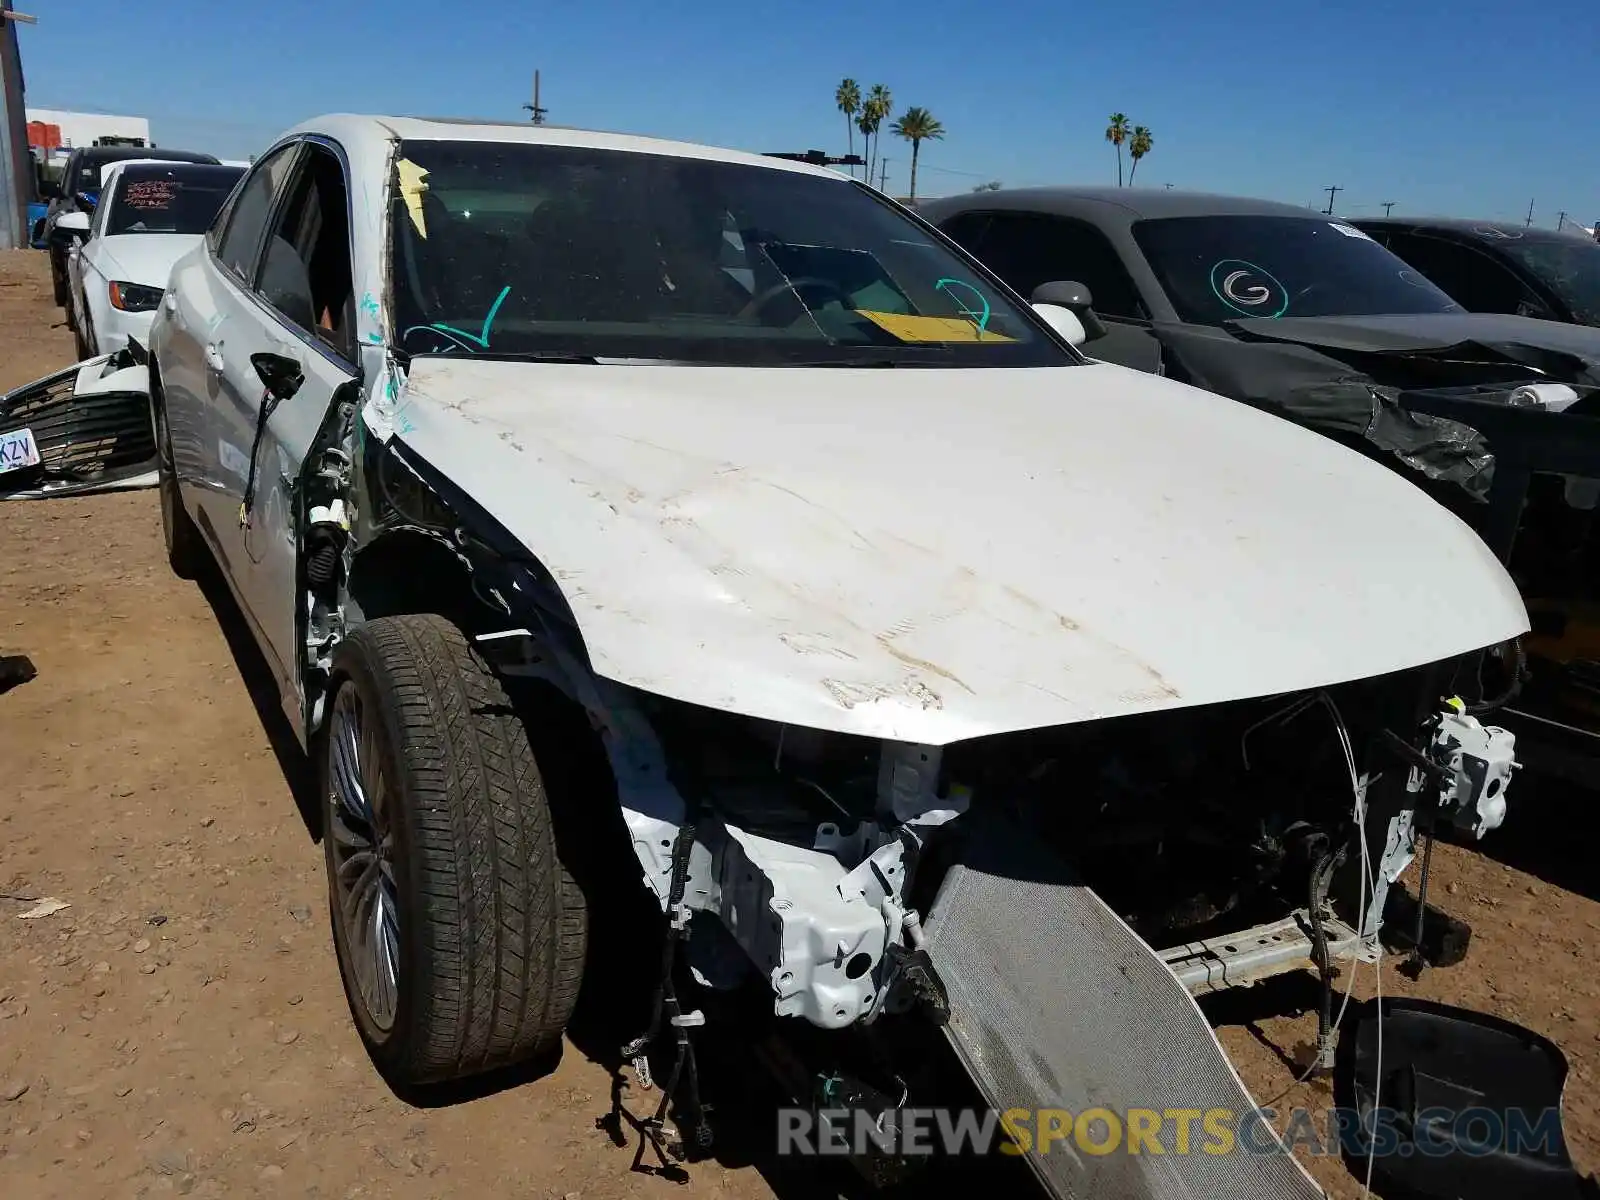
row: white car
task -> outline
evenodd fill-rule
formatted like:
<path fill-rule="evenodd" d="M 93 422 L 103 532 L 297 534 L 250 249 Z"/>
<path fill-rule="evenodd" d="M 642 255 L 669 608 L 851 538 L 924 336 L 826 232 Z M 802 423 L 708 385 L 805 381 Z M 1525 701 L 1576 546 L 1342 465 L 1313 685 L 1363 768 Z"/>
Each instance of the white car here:
<path fill-rule="evenodd" d="M 205 239 L 176 265 L 152 333 L 150 379 L 167 550 L 180 574 L 218 565 L 278 681 L 284 710 L 317 767 L 335 951 L 355 1024 L 380 1070 L 397 1082 L 432 1084 L 542 1054 L 558 1043 L 586 974 L 604 1004 L 623 1005 L 627 981 L 655 992 L 624 1055 L 642 1072 L 655 1045 L 676 1062 L 666 1092 L 696 1146 L 710 1138 L 693 1090 L 693 1040 L 730 1035 L 711 1000 L 750 997 L 816 1072 L 875 1072 L 889 1104 L 915 1104 L 948 1039 L 994 1109 L 1124 1107 L 1252 1106 L 1191 996 L 1296 968 L 1374 960 L 1388 890 L 1411 859 L 1418 813 L 1480 834 L 1500 821 L 1514 753 L 1509 735 L 1440 700 L 1458 660 L 1524 633 L 1528 617 L 1508 574 L 1464 524 L 1393 472 L 1296 425 L 1173 381 L 1085 359 L 1071 308 L 1034 308 L 928 224 L 846 175 L 790 161 L 673 142 L 546 127 L 333 115 L 293 129 L 259 157 Z M 1187 1179 L 1203 1193 L 1296 1198 L 1317 1193 L 1290 1156 L 1231 1154 L 1118 1157 L 1118 1172 Z M 1101 1194 L 1069 1174 L 1112 1161 L 1063 1154 L 1029 1159 L 1059 1194 Z"/>
<path fill-rule="evenodd" d="M 80 359 L 122 350 L 130 337 L 147 344 L 150 325 L 174 262 L 197 243 L 244 172 L 240 167 L 143 159 L 118 161 L 105 167 L 99 201 L 93 215 L 72 212 L 60 218 L 63 228 L 85 225 L 88 239 L 73 244 L 68 257 L 69 301 Z"/>

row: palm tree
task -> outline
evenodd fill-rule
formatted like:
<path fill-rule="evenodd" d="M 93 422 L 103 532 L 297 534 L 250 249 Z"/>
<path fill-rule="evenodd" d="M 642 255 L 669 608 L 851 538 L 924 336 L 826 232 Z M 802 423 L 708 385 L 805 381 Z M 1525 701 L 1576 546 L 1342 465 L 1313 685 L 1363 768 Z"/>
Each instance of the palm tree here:
<path fill-rule="evenodd" d="M 877 84 L 872 87 L 863 104 L 863 117 L 869 127 L 864 129 L 871 141 L 867 181 L 871 182 L 878 153 L 882 125 L 892 113 L 892 99 L 890 91 L 883 84 Z"/>
<path fill-rule="evenodd" d="M 856 117 L 860 110 L 862 101 L 859 84 L 851 78 L 844 78 L 836 90 L 836 106 L 846 117 L 849 154 L 853 155 L 853 138 L 856 126 Z M 853 165 L 850 172 L 854 175 L 855 171 Z"/>
<path fill-rule="evenodd" d="M 1127 183 L 1131 188 L 1139 161 L 1149 153 L 1153 145 L 1153 140 L 1150 130 L 1141 125 L 1134 127 L 1129 144 L 1129 149 L 1131 164 Z"/>
<path fill-rule="evenodd" d="M 899 137 L 910 142 L 912 146 L 909 199 L 915 201 L 917 169 L 921 141 L 943 139 L 945 131 L 941 123 L 925 108 L 911 106 L 893 126 L 893 132 Z"/>
<path fill-rule="evenodd" d="M 1118 187 L 1123 186 L 1122 158 L 1122 147 L 1130 133 L 1127 116 L 1117 111 L 1110 116 L 1110 122 L 1105 132 L 1105 139 L 1115 145 L 1117 156 L 1117 175 Z"/>

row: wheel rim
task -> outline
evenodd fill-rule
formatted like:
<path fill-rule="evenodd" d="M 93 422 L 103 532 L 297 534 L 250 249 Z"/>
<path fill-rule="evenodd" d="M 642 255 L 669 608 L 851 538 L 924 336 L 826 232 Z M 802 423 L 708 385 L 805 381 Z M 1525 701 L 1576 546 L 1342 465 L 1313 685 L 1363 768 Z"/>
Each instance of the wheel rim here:
<path fill-rule="evenodd" d="M 346 953 L 364 1008 L 375 1025 L 385 1032 L 393 1026 L 398 998 L 399 922 L 394 874 L 394 846 L 389 785 L 373 729 L 353 684 L 345 683 L 336 699 L 329 732 L 328 836 L 332 841 L 334 919 L 340 922 Z"/>

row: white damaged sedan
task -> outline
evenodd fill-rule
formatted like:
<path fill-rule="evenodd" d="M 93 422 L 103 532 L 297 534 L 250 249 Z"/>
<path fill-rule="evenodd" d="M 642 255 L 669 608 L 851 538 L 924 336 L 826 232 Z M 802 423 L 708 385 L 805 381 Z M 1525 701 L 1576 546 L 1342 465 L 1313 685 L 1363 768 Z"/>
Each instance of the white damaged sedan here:
<path fill-rule="evenodd" d="M 1528 628 L 1516 587 L 1471 530 L 1397 475 L 1306 430 L 1214 395 L 1083 357 L 1084 321 L 1069 306 L 1030 305 L 916 216 L 842 174 L 800 163 L 684 144 L 553 128 L 334 115 L 291 131 L 258 159 L 202 244 L 177 264 L 152 333 L 151 383 L 168 554 L 180 573 L 214 557 L 253 629 L 320 780 L 335 947 L 355 1023 L 380 1070 L 412 1085 L 457 1078 L 536 1055 L 559 1042 L 585 976 L 607 960 L 655 994 L 624 1057 L 676 1059 L 669 1099 L 696 1146 L 711 1136 L 691 1085 L 693 1039 L 717 1036 L 719 998 L 760 996 L 775 1038 L 798 1027 L 878 1040 L 910 1095 L 933 1056 L 904 1053 L 920 1033 L 950 1049 L 997 1108 L 1093 1103 L 1192 1106 L 1129 1040 L 1160 1035 L 1224 1096 L 1250 1106 L 1191 997 L 1286 971 L 1370 962 L 1417 839 L 1441 823 L 1480 834 L 1500 822 L 1514 748 L 1478 696 L 1455 697 L 1457 668 Z M 1291 1158 L 1233 1164 L 1273 1197 L 1316 1194 Z M 1231 1155 L 1117 1165 L 1199 1179 Z M 1103 1168 L 1058 1156 L 1035 1164 L 1049 1187 L 1072 1194 L 1061 1173 Z M 663 920 L 619 917 L 638 892 Z M 1051 1069 L 1011 1071 L 994 1046 Z"/>

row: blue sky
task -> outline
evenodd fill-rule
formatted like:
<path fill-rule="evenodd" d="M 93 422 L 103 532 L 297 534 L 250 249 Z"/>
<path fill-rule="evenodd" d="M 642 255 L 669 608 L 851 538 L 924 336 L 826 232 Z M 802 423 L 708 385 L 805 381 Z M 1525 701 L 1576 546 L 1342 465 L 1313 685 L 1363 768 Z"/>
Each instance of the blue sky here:
<path fill-rule="evenodd" d="M 523 117 L 537 65 L 552 121 L 766 150 L 843 149 L 846 128 L 831 99 L 841 77 L 889 85 L 897 106 L 924 105 L 946 125 L 947 139 L 924 145 L 919 193 L 963 192 L 975 183 L 1115 182 L 1114 155 L 1102 132 L 1113 109 L 1154 130 L 1155 145 L 1138 181 L 1320 203 L 1327 184 L 1340 184 L 1336 212 L 1376 213 L 1387 199 L 1404 211 L 1521 218 L 1533 198 L 1536 224 L 1554 224 L 1558 209 L 1589 225 L 1600 217 L 1600 107 L 1595 101 L 1597 35 L 1591 4 L 1543 0 L 1509 10 L 1502 0 L 1348 0 L 1338 7 L 1257 0 L 1210 6 L 1182 0 L 1091 6 L 1016 0 L 1009 6 L 938 0 L 910 5 L 704 1 L 679 7 L 646 0 L 555 6 L 494 0 L 462 5 L 393 0 L 383 5 L 281 0 L 271 4 L 18 0 L 41 21 L 20 31 L 30 105 L 148 115 L 156 141 L 243 158 L 292 123 L 326 110 Z M 904 191 L 910 147 L 885 137 L 891 190 Z"/>

